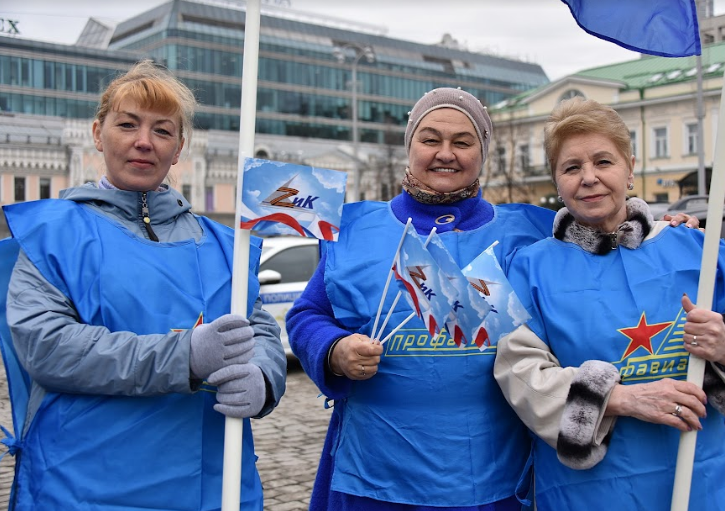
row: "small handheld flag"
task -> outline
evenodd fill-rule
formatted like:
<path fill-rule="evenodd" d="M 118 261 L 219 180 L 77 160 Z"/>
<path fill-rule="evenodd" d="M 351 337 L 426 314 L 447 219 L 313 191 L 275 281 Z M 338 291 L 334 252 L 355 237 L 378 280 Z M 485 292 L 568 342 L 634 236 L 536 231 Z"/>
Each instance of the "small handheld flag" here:
<path fill-rule="evenodd" d="M 450 284 L 435 260 L 424 246 L 417 234 L 411 229 L 405 229 L 403 236 L 403 240 L 395 260 L 394 269 L 395 276 L 405 289 L 406 298 L 419 317 L 423 320 L 430 335 L 434 336 L 438 334 L 443 326 L 454 303 L 456 296 L 455 288 Z"/>
<path fill-rule="evenodd" d="M 246 158 L 244 162 L 244 186 L 242 192 L 241 229 L 253 229 L 259 234 L 273 235 L 278 234 L 287 234 L 318 238 L 330 241 L 336 241 L 338 236 L 347 176 L 344 172 L 254 158 Z"/>
<path fill-rule="evenodd" d="M 457 346 L 465 345 L 480 337 L 480 330 L 483 326 L 484 318 L 491 312 L 491 307 L 468 282 L 455 261 L 449 253 L 440 237 L 434 231 L 429 238 L 429 242 L 426 247 L 438 264 L 441 271 L 456 291 L 456 296 L 453 307 L 446 321 L 446 328 Z"/>
<path fill-rule="evenodd" d="M 497 343 L 500 338 L 512 332 L 531 318 L 525 308 L 516 295 L 504 273 L 494 253 L 493 248 L 497 242 L 495 242 L 462 270 L 471 285 L 492 307 L 491 311 L 485 318 L 483 324 L 484 328 L 474 342 L 482 349 L 487 346 Z"/>

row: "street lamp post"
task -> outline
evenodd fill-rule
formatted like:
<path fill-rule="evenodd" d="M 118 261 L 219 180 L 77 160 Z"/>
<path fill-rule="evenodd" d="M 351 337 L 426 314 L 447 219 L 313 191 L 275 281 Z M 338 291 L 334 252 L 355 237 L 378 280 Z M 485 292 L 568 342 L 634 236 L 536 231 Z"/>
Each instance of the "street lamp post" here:
<path fill-rule="evenodd" d="M 355 43 L 348 43 L 333 48 L 333 54 L 340 64 L 345 63 L 347 56 L 344 50 L 351 49 L 355 50 L 355 55 L 352 59 L 351 99 L 352 105 L 351 113 L 352 123 L 352 137 L 354 162 L 353 175 L 353 197 L 354 201 L 360 200 L 360 174 L 358 150 L 358 115 L 357 92 L 358 85 L 357 78 L 357 66 L 361 59 L 365 58 L 367 62 L 372 63 L 375 58 L 374 52 L 370 46 L 362 46 Z"/>

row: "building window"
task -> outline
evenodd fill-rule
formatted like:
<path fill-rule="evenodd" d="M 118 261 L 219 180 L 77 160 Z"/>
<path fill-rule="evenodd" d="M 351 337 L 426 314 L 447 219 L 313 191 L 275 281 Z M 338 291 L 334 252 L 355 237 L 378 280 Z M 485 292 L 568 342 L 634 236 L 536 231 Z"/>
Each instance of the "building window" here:
<path fill-rule="evenodd" d="M 191 203 L 191 197 L 192 189 L 190 184 L 183 184 L 182 187 L 182 194 L 186 199 L 187 201 Z"/>
<path fill-rule="evenodd" d="M 205 189 L 205 211 L 209 212 L 214 211 L 214 188 L 208 185 Z"/>
<path fill-rule="evenodd" d="M 528 173 L 530 167 L 530 163 L 529 144 L 519 146 L 519 161 L 520 169 L 522 173 Z"/>
<path fill-rule="evenodd" d="M 51 182 L 50 178 L 40 178 L 39 183 L 39 199 L 46 199 L 50 198 L 51 194 Z"/>
<path fill-rule="evenodd" d="M 494 169 L 494 174 L 505 174 L 506 170 L 506 148 L 498 146 L 496 149 Z"/>
<path fill-rule="evenodd" d="M 654 128 L 654 156 L 658 158 L 663 158 L 669 156 L 667 127 L 662 127 L 660 128 Z"/>
<path fill-rule="evenodd" d="M 585 98 L 584 94 L 580 91 L 576 89 L 569 89 L 560 96 L 559 101 L 559 102 L 573 98 L 578 96 L 584 98 Z"/>
<path fill-rule="evenodd" d="M 659 203 L 665 203 L 669 202 L 669 198 L 668 193 L 664 192 L 665 193 L 655 193 L 654 196 L 654 202 Z"/>
<path fill-rule="evenodd" d="M 631 147 L 632 149 L 632 155 L 637 156 L 637 135 L 636 131 L 632 130 L 630 132 Z"/>
<path fill-rule="evenodd" d="M 26 186 L 25 188 L 26 181 L 25 177 L 14 177 L 14 202 L 22 202 L 26 200 Z"/>
<path fill-rule="evenodd" d="M 685 129 L 686 133 L 686 154 L 691 155 L 696 154 L 698 150 L 698 127 L 697 123 L 691 123 L 686 125 Z"/>

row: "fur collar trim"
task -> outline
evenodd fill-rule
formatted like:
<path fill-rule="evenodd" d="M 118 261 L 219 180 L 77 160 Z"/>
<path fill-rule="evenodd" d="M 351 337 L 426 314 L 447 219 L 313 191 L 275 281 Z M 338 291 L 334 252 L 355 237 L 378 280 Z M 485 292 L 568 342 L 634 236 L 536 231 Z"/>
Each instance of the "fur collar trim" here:
<path fill-rule="evenodd" d="M 553 232 L 554 237 L 562 241 L 574 243 L 591 253 L 602 255 L 606 254 L 620 245 L 630 249 L 636 249 L 650 232 L 654 223 L 653 217 L 646 202 L 637 198 L 629 198 L 626 202 L 627 220 L 618 227 L 616 231 L 609 233 L 602 232 L 576 222 L 573 216 L 566 207 L 560 209 L 557 213 L 554 221 Z"/>

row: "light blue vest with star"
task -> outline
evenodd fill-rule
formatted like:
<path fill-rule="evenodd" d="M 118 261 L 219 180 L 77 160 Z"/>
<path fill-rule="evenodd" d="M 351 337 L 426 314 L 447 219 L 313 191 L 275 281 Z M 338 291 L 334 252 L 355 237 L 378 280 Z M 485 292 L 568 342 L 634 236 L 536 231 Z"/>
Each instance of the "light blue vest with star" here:
<path fill-rule="evenodd" d="M 421 321 L 416 317 L 385 343 L 378 374 L 370 380 L 355 382 L 348 399 L 334 404 L 342 418 L 335 449 L 335 467 L 332 483 L 332 490 L 383 501 L 429 506 L 458 507 L 482 505 L 507 498 L 514 494 L 530 450 L 530 441 L 526 430 L 505 401 L 492 375 L 495 346 L 482 352 L 474 345 L 459 349 L 446 333 L 433 341 Z M 370 335 L 384 287 L 404 225 L 396 219 L 387 203 L 362 202 L 345 205 L 339 240 L 326 246 L 325 286 L 337 319 L 350 331 Z M 441 233 L 440 237 L 460 267 L 465 266 L 497 239 L 496 253 L 500 261 L 516 247 L 531 244 L 542 236 L 518 208 L 497 208 L 492 221 L 474 231 Z M 400 299 L 381 339 L 412 312 L 405 299 Z M 378 326 L 393 303 L 398 287 L 392 282 Z"/>
<path fill-rule="evenodd" d="M 681 306 L 683 292 L 696 300 L 702 255 L 703 233 L 682 227 L 666 229 L 634 250 L 621 247 L 605 255 L 594 255 L 575 245 L 550 238 L 521 251 L 512 262 L 507 276 L 532 316 L 528 326 L 548 345 L 563 367 L 579 367 L 584 361 L 596 359 L 612 363 L 619 369 L 623 384 L 644 383 L 663 378 L 686 379 L 688 354 L 683 347 L 683 326 L 686 318 Z M 618 417 L 607 453 L 601 462 L 589 470 L 572 470 L 558 461 L 555 450 L 539 439 L 535 442 L 534 460 L 537 508 L 541 511 L 585 509 L 589 511 L 630 510 L 669 511 L 671 502 L 674 474 L 680 435 L 673 427 L 648 423 L 629 417 Z M 725 510 L 725 426 L 723 417 L 710 405 L 698 436 L 689 510 Z M 725 311 L 725 258 L 721 242 L 712 310 Z"/>
<path fill-rule="evenodd" d="M 14 483 L 15 511 L 46 509 L 103 510 L 211 511 L 220 509 L 225 416 L 213 410 L 216 389 L 205 384 L 198 393 L 141 397 L 78 395 L 48 392 L 21 442 Z M 138 334 L 166 333 L 173 328 L 192 328 L 201 314 L 207 323 L 230 311 L 233 230 L 199 216 L 204 235 L 200 242 L 157 243 L 140 238 L 91 208 L 66 200 L 45 200 L 6 207 L 5 213 L 15 239 L 44 277 L 73 301 L 82 323 L 107 327 L 111 331 L 132 331 Z M 245 418 L 243 434 L 241 509 L 262 510 L 262 493 L 249 420 Z M 254 237 L 250 252 L 248 315 L 260 288 L 256 275 L 260 253 L 259 240 Z"/>

